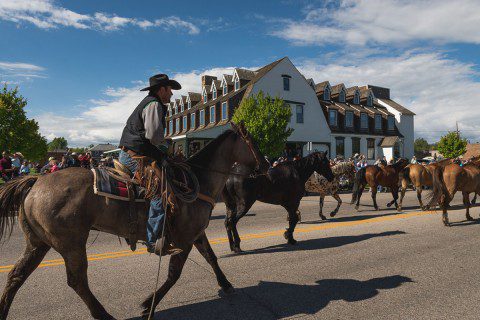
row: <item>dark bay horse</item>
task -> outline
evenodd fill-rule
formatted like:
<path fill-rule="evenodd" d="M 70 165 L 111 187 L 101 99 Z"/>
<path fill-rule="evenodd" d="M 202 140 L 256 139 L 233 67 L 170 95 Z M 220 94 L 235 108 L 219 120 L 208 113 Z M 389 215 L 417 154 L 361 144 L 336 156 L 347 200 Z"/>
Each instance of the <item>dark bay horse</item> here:
<path fill-rule="evenodd" d="M 399 173 L 407 166 L 409 162 L 407 159 L 402 158 L 392 165 L 383 166 L 369 165 L 359 170 L 356 174 L 353 189 L 351 204 L 356 202 L 355 209 L 358 210 L 361 196 L 366 185 L 368 184 L 372 192 L 372 198 L 375 210 L 379 210 L 376 200 L 377 189 L 378 185 L 390 188 L 393 198 L 393 200 L 386 205 L 390 207 L 393 203 L 398 210 L 397 198 L 398 200 L 399 180 Z"/>
<path fill-rule="evenodd" d="M 466 219 L 470 221 L 474 219 L 469 215 L 469 210 L 471 203 L 469 199 L 469 194 L 474 192 L 474 196 L 480 194 L 480 161 L 477 160 L 460 167 L 457 163 L 446 163 L 443 165 L 436 167 L 433 174 L 433 189 L 428 207 L 432 207 L 438 204 L 442 210 L 442 220 L 445 226 L 450 226 L 447 209 L 455 194 L 458 191 L 462 192 L 463 198 L 463 202 L 466 208 Z"/>
<path fill-rule="evenodd" d="M 230 246 L 231 250 L 235 252 L 241 252 L 240 243 L 240 237 L 237 230 L 237 223 L 248 211 L 257 200 L 267 203 L 281 205 L 287 210 L 289 225 L 284 234 L 289 244 L 297 243 L 293 236 L 294 229 L 299 220 L 297 213 L 300 202 L 305 192 L 305 183 L 315 170 L 332 182 L 334 177 L 330 167 L 328 158 L 326 153 L 319 152 L 315 152 L 297 161 L 289 161 L 280 163 L 275 167 L 270 169 L 268 175 L 259 176 L 254 178 L 235 175 L 231 175 L 228 179 L 223 190 L 223 198 L 227 209 L 225 223 Z"/>
<path fill-rule="evenodd" d="M 9 274 L 3 294 L 0 301 L 0 319 L 5 320 L 14 297 L 18 290 L 40 263 L 51 247 L 61 254 L 65 262 L 68 284 L 83 299 L 94 319 L 114 319 L 104 308 L 90 290 L 87 277 L 87 265 L 86 244 L 89 233 L 92 228 L 123 237 L 129 237 L 129 211 L 128 202 L 104 198 L 93 193 L 93 175 L 91 171 L 81 168 L 69 168 L 45 176 L 37 177 L 29 176 L 8 182 L 0 188 L 0 239 L 8 234 L 18 213 L 18 222 L 25 235 L 26 249 Z M 245 167 L 249 175 L 255 168 L 265 172 L 268 165 L 242 123 L 236 127 L 233 123 L 231 128 L 212 141 L 202 150 L 188 160 L 199 181 L 201 194 L 216 198 L 223 188 L 233 164 L 238 163 Z M 156 293 L 152 310 L 152 294 L 143 304 L 145 317 L 151 313 L 180 276 L 185 262 L 194 244 L 213 269 L 219 285 L 227 293 L 234 289 L 218 265 L 216 257 L 205 234 L 212 211 L 212 204 L 198 199 L 192 203 L 178 203 L 178 209 L 171 221 L 171 239 L 183 252 L 170 258 L 168 278 Z M 146 217 L 144 204 L 138 204 L 138 232 L 140 240 L 146 240 Z"/>

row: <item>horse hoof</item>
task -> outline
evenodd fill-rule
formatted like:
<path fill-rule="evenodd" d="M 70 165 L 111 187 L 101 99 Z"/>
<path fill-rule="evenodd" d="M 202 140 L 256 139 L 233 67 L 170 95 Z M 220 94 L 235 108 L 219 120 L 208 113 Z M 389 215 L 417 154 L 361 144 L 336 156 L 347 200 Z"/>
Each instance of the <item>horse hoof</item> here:
<path fill-rule="evenodd" d="M 320 214 L 319 215 L 321 219 L 322 220 L 326 220 L 327 219 L 324 215 Z"/>
<path fill-rule="evenodd" d="M 387 203 L 386 207 L 387 206 L 389 208 L 390 208 L 392 204 L 391 203 Z"/>
<path fill-rule="evenodd" d="M 229 295 L 235 293 L 235 288 L 234 290 L 233 286 L 229 285 L 231 286 L 224 288 L 222 288 L 222 292 L 225 294 Z"/>
<path fill-rule="evenodd" d="M 331 212 L 330 215 L 330 217 L 335 217 L 336 213 L 337 212 Z"/>
<path fill-rule="evenodd" d="M 357 205 L 356 204 L 355 209 L 358 211 L 359 210 L 359 206 Z"/>
<path fill-rule="evenodd" d="M 289 235 L 288 231 L 285 231 L 284 233 L 284 237 L 287 241 L 289 239 Z"/>
<path fill-rule="evenodd" d="M 234 247 L 232 251 L 236 253 L 241 253 L 244 251 L 239 247 Z"/>
<path fill-rule="evenodd" d="M 288 240 L 288 244 L 292 245 L 296 245 L 297 243 L 297 241 L 295 239 L 291 238 L 289 239 Z"/>
<path fill-rule="evenodd" d="M 466 219 L 469 221 L 473 221 L 474 220 L 471 216 L 467 216 Z"/>

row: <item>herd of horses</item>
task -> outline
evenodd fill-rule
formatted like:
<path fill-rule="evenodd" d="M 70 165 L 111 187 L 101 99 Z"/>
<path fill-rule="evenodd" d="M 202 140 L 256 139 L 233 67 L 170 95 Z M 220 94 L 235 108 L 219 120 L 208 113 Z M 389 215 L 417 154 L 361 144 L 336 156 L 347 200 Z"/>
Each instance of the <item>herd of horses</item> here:
<path fill-rule="evenodd" d="M 326 219 L 322 212 L 325 195 L 332 195 L 338 202 L 337 208 L 330 213 L 333 218 L 342 203 L 338 195 L 340 175 L 349 175 L 354 181 L 352 200 L 357 210 L 366 185 L 370 185 L 374 208 L 378 210 L 376 199 L 377 186 L 389 187 L 394 198 L 387 206 L 394 204 L 400 210 L 407 185 L 411 183 L 416 189 L 421 208 L 426 209 L 439 204 L 443 211 L 443 221 L 448 226 L 447 207 L 457 191 L 462 191 L 469 220 L 469 193 L 480 194 L 480 163 L 475 160 L 461 168 L 450 159 L 426 166 L 409 164 L 406 159 L 401 159 L 391 166 L 367 166 L 356 172 L 353 163 L 344 163 L 331 167 L 326 152 L 315 152 L 297 161 L 285 161 L 271 169 L 243 124 L 236 125 L 232 123 L 232 129 L 226 131 L 187 161 L 198 178 L 201 193 L 212 198 L 223 196 L 226 207 L 225 225 L 231 250 L 236 253 L 241 251 L 237 224 L 257 200 L 283 206 L 288 213 L 288 226 L 284 234 L 285 239 L 292 245 L 296 243 L 293 234 L 300 217 L 298 209 L 305 190 L 320 193 L 320 218 Z M 17 291 L 41 262 L 51 247 L 61 254 L 65 262 L 68 285 L 82 298 L 94 319 L 114 319 L 91 292 L 88 283 L 86 245 L 89 233 L 93 229 L 124 237 L 129 236 L 129 207 L 123 202 L 104 198 L 93 193 L 93 172 L 82 168 L 69 168 L 43 177 L 28 176 L 13 180 L 0 187 L 0 239 L 9 237 L 17 220 L 25 235 L 26 247 L 22 257 L 18 260 L 8 275 L 4 291 L 0 300 L 0 320 L 6 319 Z M 204 231 L 208 227 L 213 207 L 211 203 L 198 198 L 192 203 L 179 203 L 169 224 L 172 241 L 184 251 L 170 258 L 167 279 L 160 288 L 143 302 L 143 318 L 149 318 L 158 304 L 180 277 L 184 265 L 194 245 L 212 267 L 220 287 L 226 293 L 232 292 L 233 288 L 217 262 L 217 258 Z M 137 232 L 141 241 L 146 239 L 146 219 L 144 205 L 139 203 L 137 209 L 139 220 Z M 429 204 L 424 206 L 421 199 L 422 186 L 431 186 L 433 190 Z M 400 204 L 397 203 L 399 189 L 401 193 Z"/>

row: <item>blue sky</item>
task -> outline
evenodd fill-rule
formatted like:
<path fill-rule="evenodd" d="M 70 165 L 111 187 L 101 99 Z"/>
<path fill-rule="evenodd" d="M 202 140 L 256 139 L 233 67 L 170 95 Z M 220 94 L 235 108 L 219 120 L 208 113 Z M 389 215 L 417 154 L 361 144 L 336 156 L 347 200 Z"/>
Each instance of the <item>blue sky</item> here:
<path fill-rule="evenodd" d="M 480 140 L 480 108 L 476 106 L 480 98 L 480 14 L 480 3 L 476 1 L 394 1 L 390 0 L 350 1 L 246 1 L 239 2 L 211 1 L 104 1 L 0 0 L 0 81 L 20 88 L 21 94 L 28 98 L 28 116 L 39 121 L 41 132 L 49 139 L 62 135 L 73 145 L 86 145 L 96 142 L 117 142 L 124 122 L 143 95 L 138 90 L 153 73 L 165 72 L 180 80 L 186 91 L 199 91 L 201 75 L 205 73 L 218 75 L 231 72 L 232 67 L 257 68 L 287 55 L 303 73 L 317 82 L 328 80 L 333 84 L 344 82 L 347 86 L 370 84 L 390 87 L 394 99 L 417 113 L 415 124 L 416 135 L 433 141 L 458 123 L 465 136 L 474 141 Z"/>

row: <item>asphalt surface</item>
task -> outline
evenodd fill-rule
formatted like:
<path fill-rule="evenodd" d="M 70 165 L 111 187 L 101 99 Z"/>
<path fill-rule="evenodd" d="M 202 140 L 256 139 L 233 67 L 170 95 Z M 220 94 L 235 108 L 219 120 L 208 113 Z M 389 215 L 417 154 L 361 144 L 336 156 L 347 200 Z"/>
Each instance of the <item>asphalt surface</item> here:
<path fill-rule="evenodd" d="M 370 194 L 363 194 L 361 211 L 357 213 L 348 203 L 351 194 L 342 195 L 344 203 L 336 217 L 325 222 L 318 219 L 318 197 L 305 197 L 301 202 L 302 223 L 298 225 L 295 237 L 300 242 L 295 246 L 287 245 L 282 235 L 287 224 L 285 209 L 257 202 L 249 213 L 238 225 L 245 254 L 235 255 L 230 253 L 223 224 L 224 204 L 217 204 L 207 232 L 222 269 L 236 289 L 236 293 L 226 296 L 221 293 L 209 265 L 194 249 L 180 279 L 157 308 L 156 319 L 420 319 L 480 319 L 480 275 L 477 264 L 480 259 L 480 224 L 465 221 L 464 209 L 460 206 L 461 200 L 458 196 L 449 214 L 453 227 L 443 227 L 440 213 L 419 211 L 415 194 L 410 191 L 406 196 L 403 214 L 384 206 L 392 197 L 386 193 L 377 195 L 380 211 L 372 211 Z M 141 248 L 136 254 L 131 254 L 124 242 L 120 245 L 117 237 L 102 233 L 92 232 L 89 242 L 89 278 L 92 291 L 112 315 L 120 319 L 139 319 L 141 312 L 140 303 L 153 290 L 158 259 Z M 81 300 L 67 284 L 64 264 L 59 255 L 52 251 L 19 291 L 10 311 L 9 319 L 91 319 L 88 310 Z M 20 256 L 24 246 L 23 236 L 17 227 L 9 242 L 0 247 L 0 285 L 3 291 L 9 267 Z M 327 196 L 324 213 L 331 211 L 337 202 Z M 165 280 L 167 263 L 164 259 L 161 276 Z M 478 218 L 480 210 L 472 208 L 472 217 Z"/>

